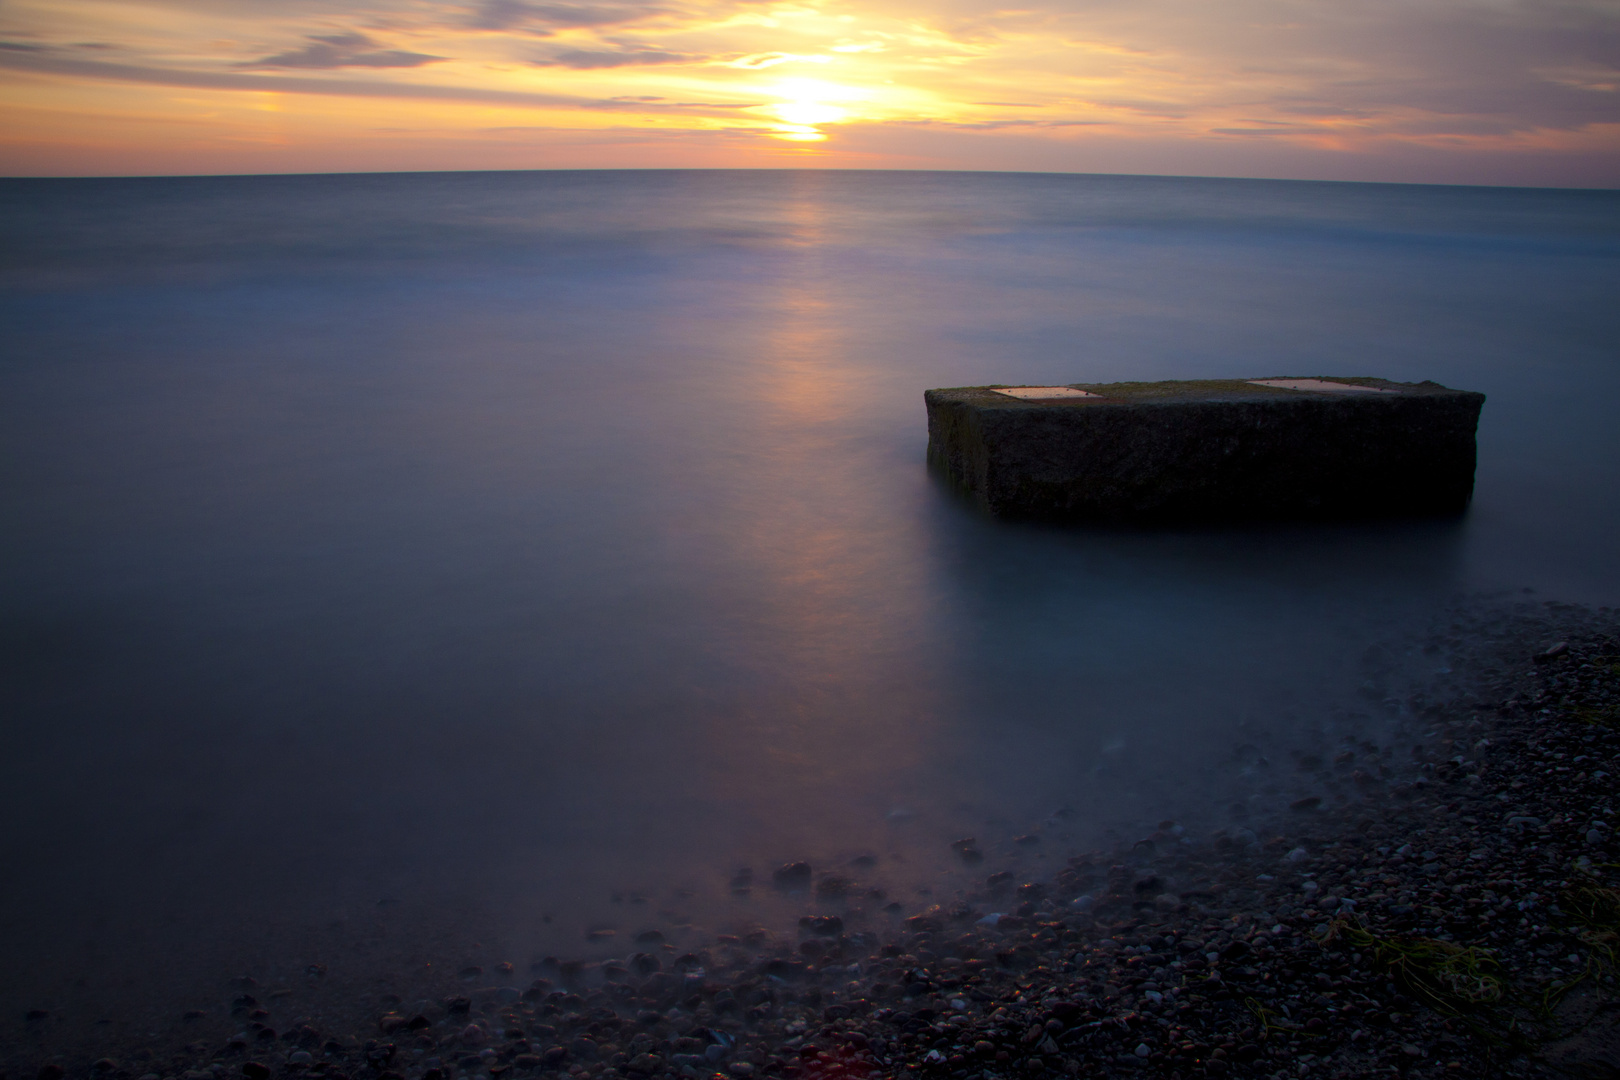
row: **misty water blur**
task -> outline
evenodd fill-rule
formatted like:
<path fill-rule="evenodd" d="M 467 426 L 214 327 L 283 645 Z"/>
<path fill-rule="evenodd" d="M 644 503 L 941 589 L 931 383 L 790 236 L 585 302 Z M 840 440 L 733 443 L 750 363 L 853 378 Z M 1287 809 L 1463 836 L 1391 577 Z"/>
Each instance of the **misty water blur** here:
<path fill-rule="evenodd" d="M 1620 427 L 1611 420 L 1620 386 L 1620 196 L 1612 193 L 1017 175 L 627 172 L 0 182 L 0 440 L 5 522 L 0 588 L 6 750 L 0 769 L 4 1005 L 117 1013 L 105 988 L 138 984 L 163 1007 L 223 972 L 341 962 L 342 930 L 397 902 L 398 959 L 585 951 L 585 927 L 731 923 L 780 917 L 798 901 L 729 890 L 732 871 L 803 858 L 828 869 L 872 853 L 867 878 L 911 910 L 952 889 L 950 840 L 975 834 L 988 849 L 1039 828 L 1052 839 L 1017 856 L 1035 872 L 1074 845 L 1167 816 L 1212 828 L 1239 739 L 1276 751 L 1332 724 L 1378 723 L 1364 688 L 1367 646 L 1398 639 L 1459 593 L 1495 589 L 1604 605 L 1620 600 Z M 1486 393 L 1476 505 L 1464 521 L 1136 531 L 1013 526 L 984 520 L 924 471 L 923 388 L 961 384 L 1327 374 L 1427 379 Z"/>

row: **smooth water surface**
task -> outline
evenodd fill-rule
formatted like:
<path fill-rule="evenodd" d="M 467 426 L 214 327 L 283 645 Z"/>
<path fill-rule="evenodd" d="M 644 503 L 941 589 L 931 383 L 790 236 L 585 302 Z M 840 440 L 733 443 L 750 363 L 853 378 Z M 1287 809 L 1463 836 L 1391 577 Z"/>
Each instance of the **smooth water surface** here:
<path fill-rule="evenodd" d="M 1363 665 L 1367 647 L 1422 624 L 1456 594 L 1489 589 L 1604 605 L 1619 602 L 1620 193 L 974 173 L 613 172 L 0 181 L 0 463 L 4 521 L 0 630 L 5 646 L 0 1005 L 140 1027 L 227 973 L 587 952 L 585 928 L 769 921 L 798 901 L 730 892 L 731 873 L 805 857 L 822 869 L 873 853 L 868 878 L 913 910 L 951 889 L 951 839 L 1051 833 L 1022 857 L 1036 869 L 1062 846 L 1169 816 L 1200 826 L 1236 737 L 1279 746 L 1356 720 L 1382 693 Z M 1485 391 L 1476 505 L 1464 521 L 1136 532 L 1005 525 L 982 519 L 925 472 L 924 388 L 967 384 L 1365 374 Z M 351 957 L 343 927 L 373 924 L 380 900 L 397 909 L 394 950 Z"/>

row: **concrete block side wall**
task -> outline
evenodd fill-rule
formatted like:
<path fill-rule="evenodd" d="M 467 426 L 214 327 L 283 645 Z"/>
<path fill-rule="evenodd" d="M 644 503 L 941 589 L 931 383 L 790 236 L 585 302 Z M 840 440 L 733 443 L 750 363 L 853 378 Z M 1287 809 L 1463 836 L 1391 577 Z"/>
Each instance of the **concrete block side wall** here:
<path fill-rule="evenodd" d="M 960 488 L 976 496 L 983 507 L 989 509 L 988 496 L 990 466 L 988 448 L 979 420 L 981 411 L 958 399 L 947 397 L 940 391 L 927 391 L 925 395 L 929 434 L 927 457 L 930 466 L 944 475 Z"/>
<path fill-rule="evenodd" d="M 1243 400 L 1127 402 L 1051 406 L 990 399 L 982 388 L 927 392 L 930 462 L 997 516 L 1094 521 L 1148 521 L 1458 515 L 1471 499 L 1476 459 L 1475 433 L 1484 395 L 1436 388 L 1432 391 L 1384 395 L 1273 394 Z"/>

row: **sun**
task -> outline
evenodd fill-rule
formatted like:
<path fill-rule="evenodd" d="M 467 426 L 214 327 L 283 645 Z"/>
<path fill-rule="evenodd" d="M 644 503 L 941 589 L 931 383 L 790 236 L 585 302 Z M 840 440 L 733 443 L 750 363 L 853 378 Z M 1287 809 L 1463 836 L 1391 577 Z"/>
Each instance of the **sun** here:
<path fill-rule="evenodd" d="M 772 137 L 795 141 L 821 141 L 827 137 L 817 126 L 845 121 L 852 115 L 850 109 L 834 102 L 853 100 L 861 96 L 861 92 L 853 88 L 815 79 L 790 79 L 776 84 L 769 92 L 785 100 L 763 108 L 781 122 Z"/>
<path fill-rule="evenodd" d="M 797 125 L 814 125 L 839 122 L 848 116 L 848 110 L 836 106 L 814 101 L 796 101 L 781 104 L 774 107 L 774 111 L 777 117 L 786 123 Z"/>

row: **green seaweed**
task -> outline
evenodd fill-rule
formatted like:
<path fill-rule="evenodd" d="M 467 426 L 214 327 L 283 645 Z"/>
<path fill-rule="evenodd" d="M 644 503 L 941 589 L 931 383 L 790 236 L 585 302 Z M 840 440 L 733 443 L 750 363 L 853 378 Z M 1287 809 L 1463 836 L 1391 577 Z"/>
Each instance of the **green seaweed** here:
<path fill-rule="evenodd" d="M 1573 717 L 1583 723 L 1590 725 L 1599 725 L 1609 727 L 1620 727 L 1620 703 L 1603 707 L 1592 705 L 1578 707 L 1572 710 Z M 1620 657 L 1603 656 L 1593 659 L 1593 664 L 1615 677 L 1620 677 Z"/>
<path fill-rule="evenodd" d="M 1591 883 L 1577 883 L 1562 891 L 1558 906 L 1582 928 L 1576 934 L 1591 950 L 1601 955 L 1610 968 L 1620 962 L 1620 891 Z"/>
<path fill-rule="evenodd" d="M 1263 1031 L 1269 1034 L 1277 1031 L 1308 1038 L 1318 1038 L 1316 1034 L 1304 1030 L 1302 1025 L 1280 1018 L 1278 1013 L 1266 1007 L 1259 1001 L 1251 996 L 1244 999 L 1245 1005 L 1256 1018 Z"/>
<path fill-rule="evenodd" d="M 1338 937 L 1369 955 L 1376 966 L 1387 971 L 1408 995 L 1446 1016 L 1457 1017 L 1504 1002 L 1506 989 L 1493 954 L 1486 949 L 1412 935 L 1379 936 L 1348 918 L 1339 918 L 1330 925 L 1322 940 L 1324 945 Z"/>

